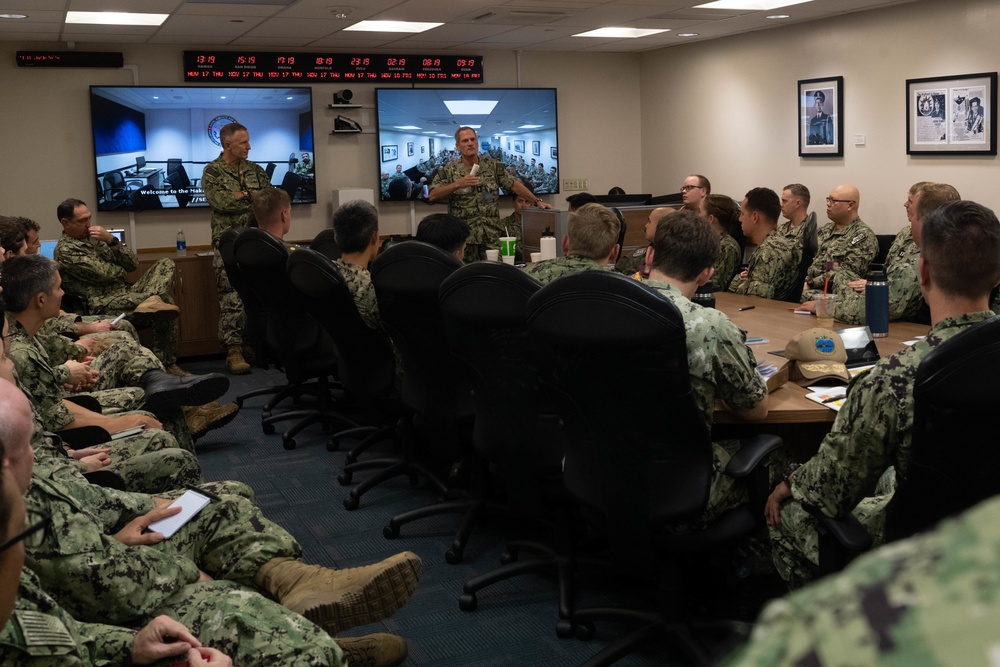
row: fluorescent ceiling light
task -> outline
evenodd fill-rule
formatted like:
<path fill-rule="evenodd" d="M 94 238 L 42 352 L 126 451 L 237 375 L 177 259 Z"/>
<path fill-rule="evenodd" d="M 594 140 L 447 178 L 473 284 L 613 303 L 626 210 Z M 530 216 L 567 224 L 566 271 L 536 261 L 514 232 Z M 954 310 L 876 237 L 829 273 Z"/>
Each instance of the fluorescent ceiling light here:
<path fill-rule="evenodd" d="M 405 130 L 420 130 L 421 128 L 417 126 L 396 126 L 395 125 L 396 129 Z"/>
<path fill-rule="evenodd" d="M 24 19 L 28 16 L 23 14 L 18 13 L 0 13 L 0 19 Z"/>
<path fill-rule="evenodd" d="M 490 114 L 498 103 L 498 100 L 445 100 L 443 102 L 446 106 L 451 114 L 456 115 L 486 115 Z"/>
<path fill-rule="evenodd" d="M 127 12 L 101 12 L 67 11 L 66 23 L 71 24 L 125 25 L 146 26 L 159 26 L 168 18 L 168 14 L 139 13 Z"/>
<path fill-rule="evenodd" d="M 615 38 L 637 38 L 656 34 L 669 31 L 666 29 L 646 29 L 624 28 L 613 27 L 609 28 L 603 28 L 573 35 L 573 37 L 592 37 Z"/>
<path fill-rule="evenodd" d="M 697 36 L 700 34 L 698 33 L 680 33 L 676 36 L 680 37 L 684 37 L 684 38 Z"/>
<path fill-rule="evenodd" d="M 443 25 L 443 23 L 419 22 L 393 21 L 383 21 L 365 20 L 343 29 L 347 31 L 395 32 L 406 33 L 420 33 Z"/>
<path fill-rule="evenodd" d="M 766 17 L 767 19 L 774 20 L 786 19 L 790 18 L 790 15 L 784 14 L 778 14 L 776 15 L 770 15 Z"/>
<path fill-rule="evenodd" d="M 716 0 L 716 1 L 694 6 L 698 9 L 749 10 L 747 11 L 760 10 L 770 10 L 793 5 L 802 4 L 813 0 Z"/>
<path fill-rule="evenodd" d="M 523 125 L 518 128 L 519 129 L 535 129 L 543 127 L 542 125 L 532 124 L 526 124 L 528 125 Z"/>
<path fill-rule="evenodd" d="M 481 125 L 473 124 L 465 125 L 465 127 L 471 128 L 474 129 L 479 129 L 483 126 Z"/>

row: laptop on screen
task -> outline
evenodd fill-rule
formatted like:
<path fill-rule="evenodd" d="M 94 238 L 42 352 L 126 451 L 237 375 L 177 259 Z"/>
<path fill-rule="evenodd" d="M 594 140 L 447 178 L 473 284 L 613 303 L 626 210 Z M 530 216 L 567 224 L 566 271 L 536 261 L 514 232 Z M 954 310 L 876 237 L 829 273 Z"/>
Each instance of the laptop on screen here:
<path fill-rule="evenodd" d="M 126 242 L 125 235 L 125 229 L 109 229 L 108 232 L 116 238 L 117 238 L 119 242 L 124 243 Z"/>
<path fill-rule="evenodd" d="M 42 240 L 39 252 L 42 255 L 50 259 L 54 259 L 54 251 L 58 240 Z"/>

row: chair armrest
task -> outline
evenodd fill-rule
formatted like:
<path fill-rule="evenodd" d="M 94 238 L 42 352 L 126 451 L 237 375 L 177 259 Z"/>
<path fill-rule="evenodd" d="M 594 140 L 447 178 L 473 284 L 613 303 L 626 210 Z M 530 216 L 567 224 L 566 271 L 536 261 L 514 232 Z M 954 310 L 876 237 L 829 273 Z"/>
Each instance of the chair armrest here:
<path fill-rule="evenodd" d="M 782 446 L 783 442 L 780 437 L 769 434 L 760 434 L 743 441 L 740 448 L 730 459 L 724 471 L 728 477 L 739 478 L 747 476 L 756 468 L 766 455 Z"/>
<path fill-rule="evenodd" d="M 824 514 L 818 507 L 804 503 L 802 507 L 819 522 L 818 530 L 825 530 L 835 538 L 839 544 L 852 551 L 865 551 L 872 547 L 872 538 L 864 527 L 853 514 L 848 513 L 844 518 L 831 518 Z"/>
<path fill-rule="evenodd" d="M 126 491 L 127 489 L 123 479 L 116 473 L 106 470 L 98 470 L 82 474 L 90 484 L 98 485 L 103 487 Z"/>
<path fill-rule="evenodd" d="M 66 445 L 75 450 L 90 447 L 111 441 L 111 434 L 106 430 L 98 426 L 83 426 L 78 428 L 68 429 L 58 432 L 59 437 L 63 440 Z"/>
<path fill-rule="evenodd" d="M 102 415 L 103 408 L 97 400 L 97 399 L 90 395 L 86 394 L 78 394 L 74 395 L 65 396 L 65 399 L 91 411 Z"/>

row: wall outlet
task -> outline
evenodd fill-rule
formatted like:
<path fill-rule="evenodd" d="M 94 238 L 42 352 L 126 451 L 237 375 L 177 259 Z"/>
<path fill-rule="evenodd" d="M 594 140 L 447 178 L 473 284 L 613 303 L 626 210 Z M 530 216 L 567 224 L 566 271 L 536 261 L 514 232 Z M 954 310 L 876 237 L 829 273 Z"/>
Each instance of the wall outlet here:
<path fill-rule="evenodd" d="M 588 183 L 587 179 L 563 179 L 563 190 L 572 191 L 586 191 L 588 188 Z"/>

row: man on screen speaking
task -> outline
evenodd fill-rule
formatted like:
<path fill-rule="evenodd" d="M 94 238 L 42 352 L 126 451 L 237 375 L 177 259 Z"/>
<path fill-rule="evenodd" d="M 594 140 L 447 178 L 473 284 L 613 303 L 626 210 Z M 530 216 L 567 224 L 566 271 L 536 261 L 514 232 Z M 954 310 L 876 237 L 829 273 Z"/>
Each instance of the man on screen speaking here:
<path fill-rule="evenodd" d="M 460 158 L 442 167 L 434 177 L 428 197 L 430 204 L 448 199 L 448 213 L 464 220 L 469 224 L 471 232 L 465 254 L 465 262 L 485 259 L 485 249 L 490 248 L 499 248 L 499 236 L 513 235 L 513 230 L 504 230 L 500 224 L 499 189 L 514 193 L 536 206 L 547 209 L 552 207 L 540 200 L 519 180 L 508 173 L 504 164 L 486 155 L 480 155 L 478 138 L 474 129 L 469 127 L 462 127 L 455 133 L 456 145 Z"/>

